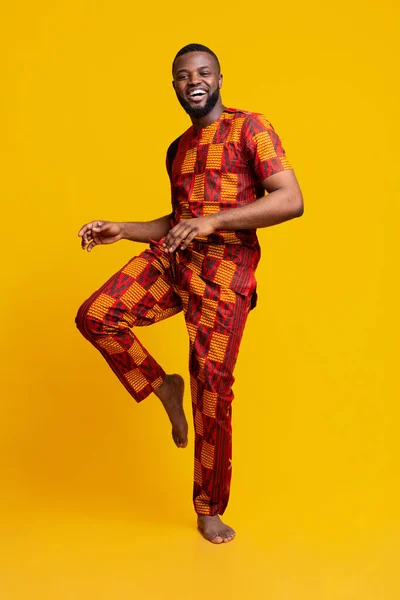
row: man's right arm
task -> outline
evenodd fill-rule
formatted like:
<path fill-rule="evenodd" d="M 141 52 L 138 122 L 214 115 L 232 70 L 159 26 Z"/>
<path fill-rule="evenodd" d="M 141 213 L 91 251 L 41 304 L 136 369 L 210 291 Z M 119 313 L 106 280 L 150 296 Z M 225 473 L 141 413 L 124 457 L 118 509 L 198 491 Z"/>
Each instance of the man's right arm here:
<path fill-rule="evenodd" d="M 158 241 L 167 234 L 170 229 L 170 225 L 171 213 L 160 218 L 147 222 L 125 222 L 121 223 L 123 231 L 122 235 L 122 239 L 139 242 L 148 242 L 149 238 Z"/>
<path fill-rule="evenodd" d="M 170 229 L 170 225 L 171 213 L 155 220 L 146 222 L 113 222 L 98 220 L 93 221 L 83 226 L 80 230 L 78 234 L 82 239 L 81 244 L 82 248 L 90 252 L 94 246 L 102 244 L 109 244 L 124 239 L 132 241 L 148 243 L 150 238 L 154 240 L 158 241 L 167 234 Z"/>

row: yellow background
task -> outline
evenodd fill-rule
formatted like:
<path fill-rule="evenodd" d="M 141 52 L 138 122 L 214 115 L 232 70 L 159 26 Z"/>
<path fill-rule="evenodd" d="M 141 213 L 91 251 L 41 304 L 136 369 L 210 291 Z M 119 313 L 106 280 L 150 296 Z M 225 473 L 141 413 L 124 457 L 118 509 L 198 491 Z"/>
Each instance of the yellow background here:
<path fill-rule="evenodd" d="M 92 600 L 136 598 L 269 598 L 273 600 L 387 600 L 398 597 L 399 513 L 397 346 L 398 342 L 397 224 L 399 216 L 398 89 L 398 10 L 390 0 L 286 3 L 154 3 L 37 0 L 2 3 L 0 25 L 1 65 L 1 238 L 2 248 L 1 335 L 2 399 L 0 424 L 1 464 L 1 594 L 6 599 Z M 171 441 L 169 424 L 155 396 L 136 406 L 97 352 L 78 334 L 73 319 L 80 304 L 144 245 L 125 242 L 82 253 L 76 232 L 89 219 L 148 220 L 169 212 L 169 186 L 164 166 L 166 146 L 190 125 L 171 88 L 171 62 L 178 48 L 192 41 L 207 44 L 219 55 L 224 76 L 224 105 L 262 112 L 271 120 L 294 167 L 304 195 L 304 217 L 259 232 L 264 255 L 258 271 L 259 305 L 249 318 L 235 375 L 233 478 L 231 500 L 225 519 L 237 529 L 237 540 L 222 547 L 210 545 L 197 533 L 191 500 L 193 448 L 178 451 Z M 183 319 L 179 316 L 139 333 L 166 370 L 187 375 L 187 339 Z"/>

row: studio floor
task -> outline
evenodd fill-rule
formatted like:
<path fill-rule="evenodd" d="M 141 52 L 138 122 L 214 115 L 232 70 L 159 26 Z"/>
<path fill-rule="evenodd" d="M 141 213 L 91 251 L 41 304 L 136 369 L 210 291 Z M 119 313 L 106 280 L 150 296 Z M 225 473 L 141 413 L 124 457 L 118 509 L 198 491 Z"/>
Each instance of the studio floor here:
<path fill-rule="evenodd" d="M 99 510 L 74 507 L 48 507 L 44 505 L 24 513 L 21 507 L 2 522 L 1 583 L 3 600 L 124 600 L 128 598 L 153 599 L 193 599 L 222 597 L 235 599 L 266 598 L 273 600 L 395 600 L 400 590 L 398 575 L 399 538 L 378 531 L 355 535 L 354 531 L 333 531 L 329 526 L 329 514 L 325 531 L 289 529 L 280 516 L 276 519 L 270 514 L 230 511 L 227 520 L 237 528 L 237 537 L 232 543 L 215 546 L 204 540 L 195 528 L 195 522 L 190 512 L 180 515 L 176 512 L 150 515 L 144 509 L 141 515 L 137 508 L 130 514 L 125 505 L 119 515 L 117 506 Z"/>

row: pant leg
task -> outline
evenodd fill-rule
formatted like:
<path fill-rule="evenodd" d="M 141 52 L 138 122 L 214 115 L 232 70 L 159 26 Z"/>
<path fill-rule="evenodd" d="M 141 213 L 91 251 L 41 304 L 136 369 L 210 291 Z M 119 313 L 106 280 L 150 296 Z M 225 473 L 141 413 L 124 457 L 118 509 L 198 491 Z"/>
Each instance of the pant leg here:
<path fill-rule="evenodd" d="M 181 311 L 182 307 L 180 298 L 173 289 L 171 267 L 170 262 L 162 251 L 153 246 L 133 258 L 120 270 L 115 274 L 80 307 L 76 319 L 76 324 L 81 333 L 98 349 L 121 382 L 134 399 L 139 402 L 160 386 L 165 376 L 164 370 L 146 350 L 131 329 L 135 326 L 146 326 L 169 317 Z"/>
<path fill-rule="evenodd" d="M 242 296 L 230 290 L 213 283 L 207 283 L 199 277 L 193 274 L 190 281 L 190 290 L 182 299 L 190 342 L 190 356 L 189 363 L 195 436 L 195 455 L 193 501 L 195 510 L 198 514 L 207 515 L 223 514 L 228 503 L 232 470 L 231 466 L 232 454 L 232 431 L 231 422 L 234 378 L 233 373 L 245 324 L 251 305 L 251 298 Z"/>

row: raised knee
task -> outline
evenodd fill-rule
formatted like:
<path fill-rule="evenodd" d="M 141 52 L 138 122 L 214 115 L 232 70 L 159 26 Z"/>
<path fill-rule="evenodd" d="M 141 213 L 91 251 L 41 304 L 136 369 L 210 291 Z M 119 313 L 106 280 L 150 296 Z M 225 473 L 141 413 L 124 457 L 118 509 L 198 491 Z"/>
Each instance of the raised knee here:
<path fill-rule="evenodd" d="M 88 314 L 90 306 L 86 301 L 80 307 L 75 318 L 75 323 L 78 329 L 82 334 L 87 336 L 94 332 L 93 329 L 93 321 Z"/>

